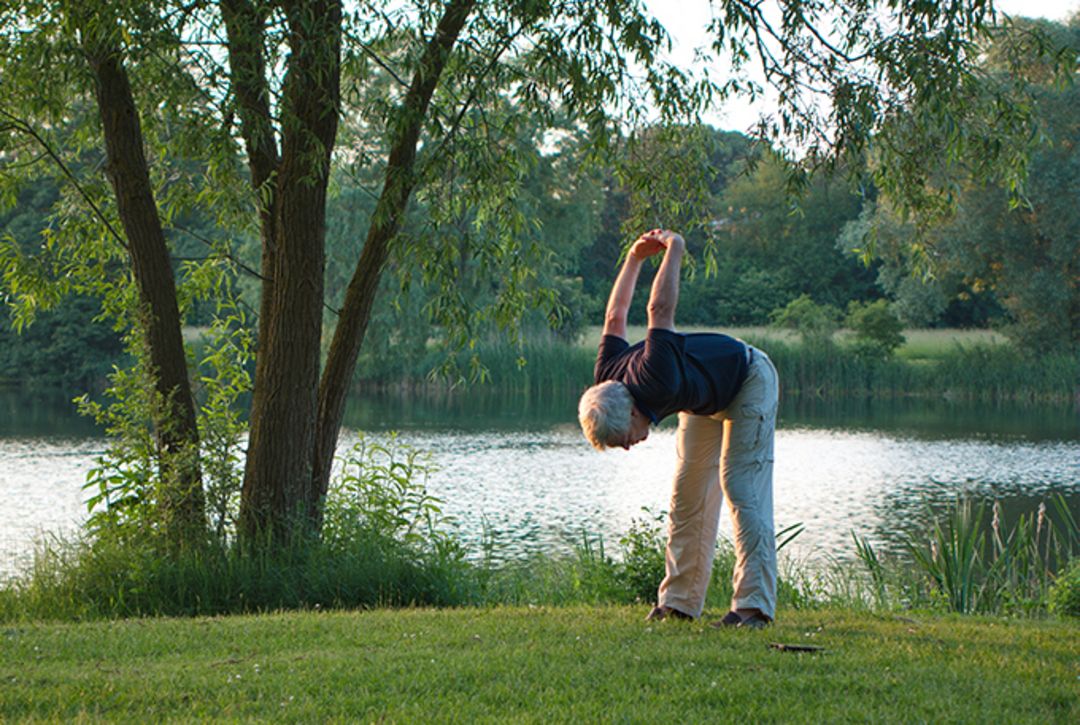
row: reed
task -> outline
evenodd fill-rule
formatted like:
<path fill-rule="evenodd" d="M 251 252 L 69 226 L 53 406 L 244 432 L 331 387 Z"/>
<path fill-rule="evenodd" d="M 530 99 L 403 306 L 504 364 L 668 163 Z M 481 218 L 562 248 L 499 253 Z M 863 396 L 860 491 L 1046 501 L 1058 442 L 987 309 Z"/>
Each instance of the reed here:
<path fill-rule="evenodd" d="M 431 350 L 424 356 L 414 359 L 370 361 L 362 367 L 355 384 L 362 388 L 374 388 L 406 386 L 421 388 L 444 389 L 470 383 L 501 390 L 581 389 L 591 382 L 596 350 L 559 341 L 540 339 L 514 345 L 493 341 L 482 343 L 475 348 L 476 364 L 470 362 L 471 354 L 448 365 L 445 353 L 439 350 Z"/>
<path fill-rule="evenodd" d="M 1080 394 L 1080 358 L 1064 353 L 1033 358 L 1023 355 L 1012 346 L 999 344 L 948 348 L 935 358 L 907 359 L 899 357 L 884 359 L 865 358 L 836 343 L 794 344 L 773 341 L 762 345 L 776 364 L 786 390 L 790 393 L 823 397 L 857 396 L 862 397 L 899 397 L 908 396 L 945 397 L 978 401 L 1070 401 Z"/>
<path fill-rule="evenodd" d="M 864 585 L 878 607 L 941 607 L 958 613 L 1027 614 L 1046 611 L 1049 593 L 1055 581 L 1073 558 L 1080 554 L 1080 528 L 1064 497 L 1057 495 L 1009 525 L 1003 521 L 1001 503 L 960 497 L 942 515 L 934 517 L 929 531 L 924 537 L 909 536 L 905 543 L 908 558 L 891 560 L 880 557 L 868 541 L 853 534 L 856 555 L 868 575 Z"/>
<path fill-rule="evenodd" d="M 1080 399 L 1080 357 L 1066 353 L 1031 356 L 1004 342 L 946 343 L 944 338 L 922 346 L 920 357 L 902 355 L 885 359 L 867 357 L 843 342 L 823 341 L 806 343 L 750 329 L 744 339 L 767 353 L 777 366 L 785 394 L 828 398 L 847 397 L 941 397 L 985 402 L 1008 401 L 1067 402 Z M 518 347 L 494 341 L 479 345 L 476 352 L 480 366 L 473 382 L 499 390 L 580 390 L 591 384 L 596 352 L 595 347 L 552 340 L 530 341 Z M 431 372 L 440 369 L 441 355 L 433 351 L 419 361 L 400 360 L 368 366 L 358 384 L 362 387 L 387 387 L 401 384 L 442 389 L 468 378 L 468 368 L 448 378 Z"/>

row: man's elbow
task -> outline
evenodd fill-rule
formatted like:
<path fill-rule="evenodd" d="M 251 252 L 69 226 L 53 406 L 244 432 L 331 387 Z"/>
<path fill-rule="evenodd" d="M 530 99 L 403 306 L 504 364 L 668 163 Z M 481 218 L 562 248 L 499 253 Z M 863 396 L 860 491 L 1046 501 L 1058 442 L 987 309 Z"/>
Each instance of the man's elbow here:
<path fill-rule="evenodd" d="M 647 311 L 650 321 L 672 321 L 674 317 L 675 309 L 674 305 L 664 301 L 650 301 L 647 307 Z"/>
<path fill-rule="evenodd" d="M 614 326 L 625 325 L 627 318 L 627 311 L 625 310 L 616 309 L 607 311 L 605 315 L 605 326 L 610 327 Z"/>

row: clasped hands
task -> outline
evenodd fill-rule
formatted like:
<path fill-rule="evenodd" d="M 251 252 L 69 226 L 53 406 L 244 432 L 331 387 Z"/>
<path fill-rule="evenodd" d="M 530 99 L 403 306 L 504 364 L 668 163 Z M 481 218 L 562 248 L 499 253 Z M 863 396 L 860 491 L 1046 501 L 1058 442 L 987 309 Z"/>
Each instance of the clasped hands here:
<path fill-rule="evenodd" d="M 635 241 L 630 250 L 629 256 L 639 260 L 643 260 L 672 248 L 683 249 L 685 245 L 684 239 L 677 232 L 657 228 L 644 233 Z"/>

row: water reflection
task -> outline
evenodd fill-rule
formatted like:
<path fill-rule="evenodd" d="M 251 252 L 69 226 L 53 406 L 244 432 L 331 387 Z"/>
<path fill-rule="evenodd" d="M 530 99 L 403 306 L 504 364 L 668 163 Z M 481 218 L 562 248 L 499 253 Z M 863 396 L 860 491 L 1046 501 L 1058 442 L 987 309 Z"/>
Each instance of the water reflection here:
<path fill-rule="evenodd" d="M 929 511 L 942 509 L 959 493 L 996 496 L 1004 502 L 1007 521 L 1032 510 L 1051 493 L 1065 494 L 1069 506 L 1080 518 L 1080 434 L 1075 409 L 1040 406 L 975 406 L 946 401 L 826 401 L 790 398 L 784 402 L 777 441 L 776 508 L 778 526 L 802 521 L 807 530 L 793 545 L 793 554 L 810 560 L 851 556 L 850 530 L 855 530 L 886 550 L 898 550 L 905 535 L 925 530 Z M 583 531 L 604 535 L 610 546 L 645 506 L 656 512 L 667 508 L 674 461 L 674 428 L 665 425 L 632 451 L 594 452 L 583 439 L 575 423 L 576 391 L 509 398 L 500 392 L 475 390 L 451 395 L 379 394 L 353 398 L 346 414 L 347 427 L 380 436 L 397 429 L 407 442 L 431 452 L 439 470 L 430 477 L 431 490 L 445 501 L 445 510 L 459 521 L 461 535 L 475 543 L 493 535 L 511 554 L 565 547 L 580 539 Z M 8 504 L 0 512 L 0 572 L 10 570 L 13 557 L 24 555 L 33 536 L 45 531 L 72 530 L 85 514 L 81 485 L 96 453 L 105 446 L 100 433 L 64 400 L 28 399 L 0 392 L 0 493 Z M 721 531 L 730 535 L 729 515 L 723 513 Z"/>
<path fill-rule="evenodd" d="M 0 438 L 64 437 L 85 438 L 100 435 L 100 430 L 92 420 L 77 413 L 72 397 L 54 393 L 30 394 L 0 388 Z"/>
<path fill-rule="evenodd" d="M 811 396 L 785 396 L 781 401 L 779 428 L 886 432 L 927 439 L 954 440 L 961 438 L 1005 438 L 1032 441 L 1080 441 L 1080 408 L 1069 405 L 1009 403 L 978 403 L 940 399 L 822 399 Z M 575 422 L 578 391 L 572 390 L 509 394 L 485 387 L 443 392 L 400 390 L 354 394 L 347 402 L 344 425 L 355 430 L 480 430 L 503 431 L 545 430 Z M 69 397 L 54 395 L 30 395 L 0 388 L 0 437 L 94 437 L 101 431 L 91 420 L 79 415 Z M 671 419 L 660 427 L 674 427 Z"/>
<path fill-rule="evenodd" d="M 824 400 L 810 396 L 790 396 L 781 402 L 781 426 L 820 429 L 860 430 L 895 433 L 927 439 L 954 440 L 959 437 L 1006 438 L 1035 441 L 1080 440 L 1080 409 L 1072 406 L 1028 403 L 993 403 L 935 399 L 902 398 L 883 400 L 856 398 Z"/>

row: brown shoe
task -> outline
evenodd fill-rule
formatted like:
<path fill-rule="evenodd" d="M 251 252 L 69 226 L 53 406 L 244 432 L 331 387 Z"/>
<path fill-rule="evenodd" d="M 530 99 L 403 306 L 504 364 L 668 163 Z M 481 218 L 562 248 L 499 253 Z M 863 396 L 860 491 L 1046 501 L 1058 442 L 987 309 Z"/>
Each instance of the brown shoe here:
<path fill-rule="evenodd" d="M 693 617 L 683 612 L 664 605 L 657 605 L 648 614 L 645 621 L 663 621 L 667 619 L 684 620 L 693 620 Z"/>
<path fill-rule="evenodd" d="M 710 623 L 710 626 L 716 628 L 726 628 L 737 627 L 742 624 L 742 618 L 736 611 L 730 611 L 721 619 Z"/>
<path fill-rule="evenodd" d="M 755 613 L 746 618 L 739 624 L 739 628 L 756 629 L 761 629 L 771 625 L 771 620 L 763 614 Z"/>
<path fill-rule="evenodd" d="M 729 611 L 722 619 L 710 623 L 710 626 L 716 628 L 736 628 L 761 629 L 771 624 L 771 620 L 763 614 L 757 613 L 752 614 L 745 618 L 745 619 L 735 611 Z"/>

